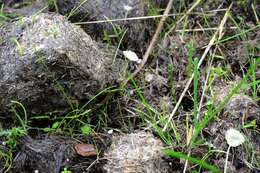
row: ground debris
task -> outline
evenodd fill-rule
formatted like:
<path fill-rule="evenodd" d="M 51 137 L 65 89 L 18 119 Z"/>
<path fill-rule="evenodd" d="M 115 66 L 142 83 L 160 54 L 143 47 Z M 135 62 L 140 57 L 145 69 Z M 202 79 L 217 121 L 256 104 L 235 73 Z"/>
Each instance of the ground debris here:
<path fill-rule="evenodd" d="M 75 141 L 71 139 L 60 136 L 46 136 L 41 139 L 34 139 L 28 136 L 26 136 L 20 140 L 19 145 L 20 150 L 15 159 L 14 160 L 14 165 L 13 172 L 22 172 L 24 169 L 33 171 L 34 170 L 38 170 L 42 173 L 59 173 L 62 166 L 66 165 L 66 160 L 68 157 L 71 161 L 73 157 L 77 157 L 76 153 L 73 148 L 73 144 L 75 144 Z"/>
<path fill-rule="evenodd" d="M 107 163 L 104 165 L 104 169 L 109 173 L 156 173 L 160 172 L 161 173 L 168 172 L 169 166 L 164 162 L 162 158 L 163 154 L 161 150 L 163 149 L 163 145 L 161 141 L 153 137 L 152 133 L 144 132 L 138 132 L 136 133 L 128 134 L 116 136 L 112 139 L 112 143 L 110 147 L 105 154 L 105 158 L 107 159 Z"/>
<path fill-rule="evenodd" d="M 94 137 L 90 138 L 85 138 L 77 137 L 77 139 L 72 138 L 65 135 L 41 135 L 34 137 L 26 136 L 20 139 L 18 143 L 18 147 L 19 151 L 15 155 L 12 168 L 10 171 L 12 173 L 30 173 L 37 170 L 41 173 L 60 173 L 63 168 L 67 168 L 75 173 L 79 173 L 84 172 L 88 168 L 88 172 L 100 172 L 97 170 L 101 170 L 100 164 L 95 162 L 97 154 L 96 149 L 103 150 L 104 146 L 102 142 Z M 108 137 L 106 142 L 110 143 Z M 83 141 L 86 143 L 79 143 L 79 141 Z M 92 143 L 95 139 L 95 145 Z M 77 151 L 81 147 L 81 151 Z M 0 164 L 1 167 L 1 161 Z"/>

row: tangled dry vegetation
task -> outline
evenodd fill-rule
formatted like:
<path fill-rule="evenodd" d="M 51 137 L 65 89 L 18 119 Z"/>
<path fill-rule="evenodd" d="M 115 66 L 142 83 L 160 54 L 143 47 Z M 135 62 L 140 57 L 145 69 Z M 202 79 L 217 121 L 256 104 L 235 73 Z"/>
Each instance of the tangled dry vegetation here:
<path fill-rule="evenodd" d="M 255 173 L 260 171 L 260 142 L 259 134 L 260 110 L 259 106 L 260 80 L 260 3 L 256 0 L 249 1 L 191 0 L 184 1 L 162 0 L 38 0 L 0 0 L 1 7 L 0 12 L 0 172 L 80 173 L 85 172 L 134 173 L 220 172 Z"/>

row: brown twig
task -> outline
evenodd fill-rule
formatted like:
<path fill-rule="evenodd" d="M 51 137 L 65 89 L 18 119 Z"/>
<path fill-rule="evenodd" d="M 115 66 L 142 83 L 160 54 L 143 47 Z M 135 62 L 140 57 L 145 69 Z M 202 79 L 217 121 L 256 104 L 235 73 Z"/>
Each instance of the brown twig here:
<path fill-rule="evenodd" d="M 198 69 L 206 57 L 209 51 L 214 44 L 215 40 L 217 40 L 217 38 L 218 34 L 220 39 L 221 38 L 223 33 L 222 33 L 225 22 L 226 23 L 228 16 L 228 14 L 232 6 L 232 4 L 231 4 L 225 14 L 219 26 L 217 31 L 214 34 L 210 41 L 201 58 L 198 64 Z M 193 80 L 194 76 L 194 74 L 192 74 L 192 75 L 186 84 L 186 85 L 180 97 L 168 119 L 168 120 L 163 129 L 164 132 L 166 130 L 168 125 L 171 121 L 177 110 L 180 104 L 188 89 L 190 85 Z"/>

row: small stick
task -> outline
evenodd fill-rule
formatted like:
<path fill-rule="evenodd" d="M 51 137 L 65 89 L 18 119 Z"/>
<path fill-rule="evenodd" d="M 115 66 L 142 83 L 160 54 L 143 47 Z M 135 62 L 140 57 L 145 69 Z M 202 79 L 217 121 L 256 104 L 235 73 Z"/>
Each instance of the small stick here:
<path fill-rule="evenodd" d="M 169 14 L 165 15 L 166 14 L 158 15 L 146 16 L 130 17 L 126 18 L 110 19 L 101 20 L 91 21 L 83 22 L 79 22 L 73 23 L 77 25 L 93 24 L 106 23 L 115 22 L 124 21 L 141 20 L 152 19 L 164 17 L 164 16 L 168 17 L 184 15 L 186 13 L 171 13 L 173 14 Z M 224 8 L 225 9 L 220 9 L 208 11 L 205 11 L 204 13 L 198 12 L 194 12 L 189 14 L 203 15 L 207 15 L 210 16 L 215 14 L 213 13 L 220 12 L 228 10 Z M 214 14 L 211 14 L 212 13 Z"/>
<path fill-rule="evenodd" d="M 206 91 L 207 84 L 209 77 L 212 63 L 214 58 L 212 56 L 212 59 L 210 61 L 207 74 L 205 83 L 203 87 L 203 90 L 200 102 L 198 111 L 197 116 L 198 116 L 197 119 L 199 119 L 200 109 L 201 111 L 203 99 Z M 222 33 L 224 28 L 224 27 L 223 25 L 221 30 L 220 28 L 218 40 L 221 40 L 222 36 L 223 38 L 224 33 Z M 215 54 L 216 50 L 216 47 L 215 49 L 213 54 Z"/>
<path fill-rule="evenodd" d="M 208 53 L 212 46 L 213 46 L 218 34 L 222 35 L 219 37 L 223 37 L 222 36 L 223 27 L 227 20 L 228 16 L 228 14 L 232 6 L 232 4 L 231 4 L 225 14 L 219 26 L 217 31 L 214 34 L 208 45 L 203 54 L 198 64 L 198 67 L 200 67 L 200 66 L 206 57 Z M 189 87 L 194 77 L 194 72 L 188 81 L 181 95 L 172 112 L 168 120 L 163 129 L 163 133 L 167 128 L 168 124 L 170 123 L 178 108 Z"/>
<path fill-rule="evenodd" d="M 219 29 L 215 27 L 211 27 L 213 28 L 201 28 L 187 29 L 177 29 L 172 32 L 198 32 L 211 31 L 215 31 Z M 233 26 L 231 27 L 227 27 L 223 29 L 230 30 L 234 30 L 238 29 L 238 27 Z"/>
<path fill-rule="evenodd" d="M 157 28 L 155 34 L 154 34 L 150 44 L 145 53 L 143 57 L 142 61 L 135 71 L 123 82 L 123 85 L 127 84 L 128 81 L 139 73 L 146 63 L 153 48 L 159 36 L 159 35 L 163 28 L 162 28 L 167 17 L 167 16 L 169 13 L 173 4 L 173 0 L 169 0 L 168 4 L 162 18 L 161 19 Z"/>
<path fill-rule="evenodd" d="M 252 2 L 251 6 L 256 19 L 256 21 L 259 25 L 259 19 L 255 8 L 253 3 Z"/>
<path fill-rule="evenodd" d="M 187 15 L 191 13 L 191 12 L 201 1 L 202 0 L 197 0 L 193 5 L 185 14 L 186 15 L 183 15 L 171 29 L 166 33 L 164 37 L 167 37 L 175 28 L 182 20 L 186 18 Z"/>

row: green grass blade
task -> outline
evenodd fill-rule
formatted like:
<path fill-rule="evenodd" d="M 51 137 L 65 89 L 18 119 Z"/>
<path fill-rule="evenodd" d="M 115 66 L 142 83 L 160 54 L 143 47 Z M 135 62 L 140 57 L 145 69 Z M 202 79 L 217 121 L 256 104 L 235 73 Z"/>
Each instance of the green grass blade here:
<path fill-rule="evenodd" d="M 195 58 L 194 61 L 194 81 L 193 79 L 194 83 L 194 94 L 193 98 L 194 106 L 193 104 L 194 118 L 194 126 L 196 129 L 198 122 L 198 106 L 197 108 L 198 104 L 198 84 L 199 76 L 198 65 L 199 61 L 198 58 Z"/>
<path fill-rule="evenodd" d="M 168 149 L 163 151 L 167 156 L 174 158 L 182 159 L 187 160 L 191 162 L 199 165 L 203 168 L 209 170 L 214 173 L 220 173 L 221 171 L 216 167 L 207 163 L 202 160 L 189 156 L 180 152 L 176 152 L 171 150 L 169 150 Z"/>

